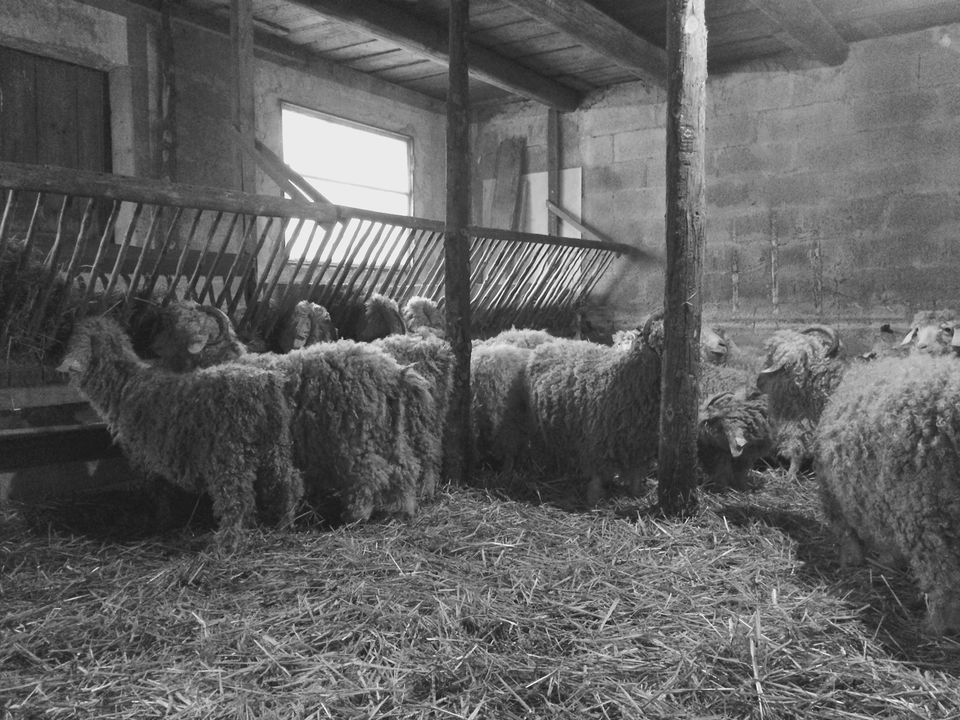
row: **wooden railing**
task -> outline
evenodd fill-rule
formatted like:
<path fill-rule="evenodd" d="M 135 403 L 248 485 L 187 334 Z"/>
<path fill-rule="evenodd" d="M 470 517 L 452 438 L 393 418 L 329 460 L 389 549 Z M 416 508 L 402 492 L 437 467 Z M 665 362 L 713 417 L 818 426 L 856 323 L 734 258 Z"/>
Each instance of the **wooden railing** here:
<path fill-rule="evenodd" d="M 44 363 L 66 313 L 83 314 L 111 309 L 121 315 L 132 312 L 140 300 L 191 296 L 225 310 L 242 333 L 268 333 L 279 309 L 306 298 L 327 306 L 336 321 L 376 291 L 402 302 L 419 294 L 443 303 L 443 222 L 366 211 L 319 202 L 306 202 L 127 177 L 0 162 L 0 345 L 8 362 Z M 470 227 L 471 299 L 475 335 L 516 325 L 566 329 L 615 256 L 633 251 L 630 246 Z"/>

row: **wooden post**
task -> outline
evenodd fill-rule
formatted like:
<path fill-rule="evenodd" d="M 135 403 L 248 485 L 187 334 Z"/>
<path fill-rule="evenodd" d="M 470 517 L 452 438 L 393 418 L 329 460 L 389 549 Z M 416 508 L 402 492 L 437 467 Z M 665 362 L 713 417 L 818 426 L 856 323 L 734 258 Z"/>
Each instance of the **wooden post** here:
<path fill-rule="evenodd" d="M 699 346 L 702 300 L 700 292 L 704 247 L 705 203 L 704 184 L 705 102 L 707 67 L 707 37 L 704 12 L 705 0 L 667 0 L 667 28 L 668 82 L 666 160 L 666 269 L 663 361 L 658 481 L 659 508 L 667 515 L 681 517 L 697 510 L 697 448 L 696 443 L 698 404 Z"/>
<path fill-rule="evenodd" d="M 161 23 L 158 46 L 159 83 L 160 141 L 159 173 L 161 179 L 171 182 L 177 181 L 177 147 L 176 102 L 177 98 L 175 68 L 174 45 L 170 9 L 170 3 L 161 3 Z"/>
<path fill-rule="evenodd" d="M 231 0 L 230 26 L 231 30 L 231 44 L 235 74 L 233 110 L 233 123 L 249 147 L 254 147 L 255 138 L 254 42 L 252 0 Z M 236 188 L 248 193 L 255 193 L 255 164 L 246 157 L 241 148 L 237 146 L 235 155 L 236 171 Z"/>
<path fill-rule="evenodd" d="M 551 202 L 555 207 L 561 205 L 559 183 L 562 162 L 560 149 L 561 145 L 559 112 L 551 107 L 548 111 L 547 130 L 547 171 L 548 205 L 547 215 L 548 223 L 548 235 L 555 236 L 560 236 L 560 218 L 548 209 Z"/>
<path fill-rule="evenodd" d="M 467 39 L 469 19 L 469 0 L 451 0 L 449 19 L 449 77 L 447 101 L 447 177 L 446 222 L 444 238 L 446 329 L 455 357 L 454 380 L 449 419 L 452 425 L 448 435 L 453 450 L 448 455 L 450 477 L 464 483 L 469 481 L 471 464 L 470 397 L 471 315 L 470 296 L 469 237 L 466 229 L 470 219 L 470 181 L 469 102 Z"/>

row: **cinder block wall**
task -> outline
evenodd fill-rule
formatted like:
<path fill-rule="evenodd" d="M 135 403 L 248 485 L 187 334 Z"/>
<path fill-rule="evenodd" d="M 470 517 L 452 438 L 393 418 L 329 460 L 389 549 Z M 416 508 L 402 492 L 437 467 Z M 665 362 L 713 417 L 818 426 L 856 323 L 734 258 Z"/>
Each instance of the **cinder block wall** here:
<path fill-rule="evenodd" d="M 870 343 L 880 321 L 903 324 L 918 309 L 960 306 L 960 25 L 852 44 L 849 59 L 839 68 L 778 69 L 772 62 L 709 78 L 706 139 L 707 227 L 703 292 L 704 319 L 746 335 L 766 335 L 772 327 L 824 320 L 841 326 L 853 350 Z M 583 220 L 614 239 L 649 250 L 644 260 L 616 265 L 596 297 L 598 320 L 622 328 L 662 303 L 665 194 L 665 90 L 637 82 L 598 94 L 564 120 L 563 164 L 583 167 Z M 534 127 L 530 165 L 539 165 L 547 112 L 525 103 L 479 117 L 477 181 L 490 173 L 482 148 L 495 146 L 497 139 Z"/>

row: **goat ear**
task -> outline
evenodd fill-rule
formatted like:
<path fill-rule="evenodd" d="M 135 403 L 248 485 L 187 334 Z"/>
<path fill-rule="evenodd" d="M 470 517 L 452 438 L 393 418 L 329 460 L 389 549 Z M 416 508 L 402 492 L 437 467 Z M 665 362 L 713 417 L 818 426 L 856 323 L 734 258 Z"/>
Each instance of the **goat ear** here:
<path fill-rule="evenodd" d="M 914 339 L 918 331 L 918 328 L 912 328 L 902 340 L 901 339 L 900 345 L 909 345 Z"/>

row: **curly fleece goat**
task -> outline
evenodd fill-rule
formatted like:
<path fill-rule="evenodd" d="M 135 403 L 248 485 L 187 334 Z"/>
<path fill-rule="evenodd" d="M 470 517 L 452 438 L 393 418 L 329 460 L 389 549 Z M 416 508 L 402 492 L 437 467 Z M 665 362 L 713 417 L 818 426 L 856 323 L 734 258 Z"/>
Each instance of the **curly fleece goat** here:
<path fill-rule="evenodd" d="M 767 398 L 761 394 L 746 396 L 742 393 L 718 392 L 701 403 L 698 420 L 698 456 L 705 475 L 704 487 L 721 491 L 731 488 L 742 491 L 748 488 L 748 474 L 758 460 L 770 451 L 772 442 L 767 411 Z"/>
<path fill-rule="evenodd" d="M 162 476 L 184 490 L 209 493 L 221 530 L 227 534 L 254 523 L 258 512 L 267 523 L 290 523 L 303 490 L 300 477 L 292 462 L 291 411 L 285 397 L 282 381 L 276 374 L 251 367 L 225 365 L 184 374 L 153 368 L 138 358 L 121 326 L 110 318 L 94 317 L 82 321 L 74 331 L 60 369 L 69 374 L 71 382 L 101 416 L 133 465 Z"/>
<path fill-rule="evenodd" d="M 284 379 L 284 391 L 291 406 L 295 464 L 302 470 L 307 500 L 324 517 L 350 522 L 368 519 L 376 512 L 409 516 L 416 512 L 419 498 L 438 485 L 442 432 L 428 381 L 412 368 L 404 367 L 379 348 L 347 339 L 331 343 L 320 343 L 284 354 L 248 354 L 235 361 L 239 364 L 271 370 Z"/>
<path fill-rule="evenodd" d="M 600 499 L 604 484 L 618 474 L 635 486 L 658 452 L 662 338 L 662 322 L 646 321 L 644 330 L 627 350 L 576 340 L 558 340 L 538 346 L 532 352 L 527 368 L 532 413 L 537 430 L 536 438 L 562 469 L 571 467 L 583 478 L 590 478 L 586 498 L 592 503 Z"/>
<path fill-rule="evenodd" d="M 885 359 L 851 368 L 829 401 L 818 426 L 815 465 L 825 515 L 841 540 L 841 559 L 845 562 L 861 562 L 864 548 L 907 561 L 927 599 L 930 625 L 937 631 L 960 630 L 960 366 L 953 358 L 918 355 L 907 358 Z"/>

